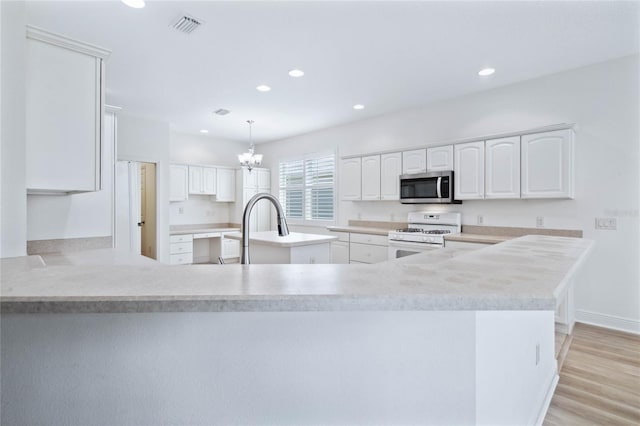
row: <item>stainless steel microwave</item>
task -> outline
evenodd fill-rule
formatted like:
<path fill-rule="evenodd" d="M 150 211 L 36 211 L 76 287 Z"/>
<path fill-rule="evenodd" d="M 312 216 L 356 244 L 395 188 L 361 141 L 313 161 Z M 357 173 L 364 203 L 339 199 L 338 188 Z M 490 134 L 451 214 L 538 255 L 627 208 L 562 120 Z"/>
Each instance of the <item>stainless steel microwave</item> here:
<path fill-rule="evenodd" d="M 453 171 L 440 171 L 415 174 L 406 174 L 400 176 L 400 199 L 401 203 L 410 204 L 423 204 L 436 203 L 440 204 L 455 203 L 461 203 L 461 201 L 456 201 L 454 197 L 454 175 Z"/>

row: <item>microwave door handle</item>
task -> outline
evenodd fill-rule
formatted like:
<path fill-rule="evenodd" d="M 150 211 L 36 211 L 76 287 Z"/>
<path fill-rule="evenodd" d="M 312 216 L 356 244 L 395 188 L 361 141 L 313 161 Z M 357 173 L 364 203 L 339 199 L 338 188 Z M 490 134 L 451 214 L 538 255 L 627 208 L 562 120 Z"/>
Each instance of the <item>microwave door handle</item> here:
<path fill-rule="evenodd" d="M 438 177 L 437 180 L 437 198 L 442 198 L 442 193 L 441 189 L 442 181 L 442 177 Z"/>

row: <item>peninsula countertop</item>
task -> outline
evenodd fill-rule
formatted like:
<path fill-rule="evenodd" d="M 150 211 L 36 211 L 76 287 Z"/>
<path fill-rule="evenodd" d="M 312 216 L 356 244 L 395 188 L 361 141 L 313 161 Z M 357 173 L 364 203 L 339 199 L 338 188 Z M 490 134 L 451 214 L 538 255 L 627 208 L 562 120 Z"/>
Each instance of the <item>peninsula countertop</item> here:
<path fill-rule="evenodd" d="M 326 311 L 349 310 L 553 310 L 574 274 L 587 257 L 594 242 L 584 239 L 530 235 L 472 251 L 446 248 L 415 255 L 405 261 L 391 261 L 368 265 L 313 264 L 309 265 L 191 265 L 170 266 L 154 262 L 123 261 L 110 250 L 98 250 L 78 255 L 60 255 L 56 262 L 42 264 L 37 258 L 2 259 L 0 298 L 2 313 L 167 312 L 186 311 Z"/>
<path fill-rule="evenodd" d="M 332 241 L 337 240 L 337 236 L 311 234 L 291 232 L 286 236 L 280 237 L 277 231 L 260 231 L 258 232 L 250 232 L 249 237 L 250 241 L 256 243 L 278 247 L 294 247 L 318 244 L 329 243 Z M 242 234 L 239 232 L 235 233 L 226 234 L 225 238 L 238 240 L 242 240 Z"/>

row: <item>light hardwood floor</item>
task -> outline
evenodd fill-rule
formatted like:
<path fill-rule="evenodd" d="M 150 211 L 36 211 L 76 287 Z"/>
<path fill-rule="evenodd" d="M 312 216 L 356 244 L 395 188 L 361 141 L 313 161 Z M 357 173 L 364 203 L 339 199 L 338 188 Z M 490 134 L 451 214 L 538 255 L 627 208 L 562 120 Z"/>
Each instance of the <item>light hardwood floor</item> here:
<path fill-rule="evenodd" d="M 563 362 L 559 358 L 560 379 L 544 422 L 547 426 L 564 425 L 640 425 L 640 336 L 577 323 L 573 335 L 567 337 L 570 345 Z M 562 339 L 557 336 L 556 342 Z"/>

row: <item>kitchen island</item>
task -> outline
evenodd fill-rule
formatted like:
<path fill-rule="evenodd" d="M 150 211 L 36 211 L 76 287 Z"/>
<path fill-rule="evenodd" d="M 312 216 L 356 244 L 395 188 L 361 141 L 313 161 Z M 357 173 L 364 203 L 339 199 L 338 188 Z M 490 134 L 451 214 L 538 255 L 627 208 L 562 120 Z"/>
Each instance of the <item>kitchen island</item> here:
<path fill-rule="evenodd" d="M 277 231 L 262 231 L 258 232 L 251 232 L 249 236 L 251 263 L 258 264 L 326 264 L 330 263 L 331 247 L 330 242 L 338 239 L 334 236 L 310 234 L 294 232 L 290 232 L 287 236 L 279 236 Z M 227 233 L 226 238 L 242 241 L 242 233 Z"/>
<path fill-rule="evenodd" d="M 8 424 L 261 424 L 400 424 L 533 424 L 543 417 L 557 381 L 557 369 L 554 357 L 554 310 L 576 281 L 593 243 L 582 239 L 529 235 L 475 251 L 444 249 L 373 265 L 203 265 L 179 266 L 123 264 L 106 252 L 96 254 L 92 265 L 72 260 L 47 266 L 33 258 L 2 260 L 2 422 Z M 95 259 L 105 255 L 104 265 Z"/>

